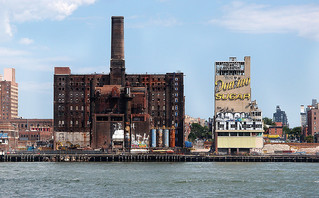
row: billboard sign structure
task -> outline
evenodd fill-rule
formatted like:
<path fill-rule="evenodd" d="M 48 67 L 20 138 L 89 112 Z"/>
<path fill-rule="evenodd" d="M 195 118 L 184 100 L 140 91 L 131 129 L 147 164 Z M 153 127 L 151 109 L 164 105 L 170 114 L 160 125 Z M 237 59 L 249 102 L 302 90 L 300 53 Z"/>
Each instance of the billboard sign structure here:
<path fill-rule="evenodd" d="M 218 152 L 222 152 L 230 154 L 241 152 L 251 152 L 251 149 L 262 148 L 263 144 L 262 134 L 263 130 L 262 117 L 262 112 L 258 109 L 256 101 L 251 101 L 251 93 L 250 62 L 250 57 L 246 56 L 243 61 L 239 61 L 234 57 L 230 57 L 229 61 L 223 61 L 215 62 L 214 102 L 215 106 L 214 112 L 215 122 L 215 148 Z"/>

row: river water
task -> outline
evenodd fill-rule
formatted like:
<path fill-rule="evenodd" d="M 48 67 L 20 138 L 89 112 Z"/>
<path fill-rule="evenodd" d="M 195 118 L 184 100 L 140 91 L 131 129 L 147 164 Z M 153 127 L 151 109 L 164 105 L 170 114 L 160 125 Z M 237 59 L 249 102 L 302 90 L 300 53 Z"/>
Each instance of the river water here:
<path fill-rule="evenodd" d="M 221 163 L 214 162 L 164 163 L 151 162 L 145 163 L 114 163 L 80 163 L 76 162 L 72 163 L 54 163 L 44 162 L 8 163 L 0 162 L 0 197 L 319 197 L 319 164 L 313 163 Z"/>

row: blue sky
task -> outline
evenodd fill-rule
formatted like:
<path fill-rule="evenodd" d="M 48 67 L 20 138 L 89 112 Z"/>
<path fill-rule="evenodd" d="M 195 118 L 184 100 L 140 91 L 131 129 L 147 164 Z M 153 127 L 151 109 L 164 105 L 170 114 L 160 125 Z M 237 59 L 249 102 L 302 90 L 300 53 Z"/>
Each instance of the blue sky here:
<path fill-rule="evenodd" d="M 109 73 L 110 49 L 110 24 L 111 16 L 125 16 L 125 54 L 127 73 L 161 73 L 182 71 L 185 75 L 186 114 L 195 117 L 207 118 L 213 116 L 213 93 L 214 87 L 213 70 L 214 62 L 226 60 L 231 56 L 236 56 L 238 60 L 243 60 L 244 56 L 251 56 L 252 99 L 256 99 L 265 116 L 272 117 L 277 104 L 286 111 L 291 128 L 300 125 L 299 113 L 301 104 L 311 104 L 311 98 L 319 98 L 318 86 L 319 82 L 319 1 L 269 0 L 252 1 L 199 0 L 73 0 L 1 0 L 0 5 L 0 74 L 7 67 L 16 67 L 16 78 L 19 85 L 19 116 L 27 118 L 53 118 L 53 70 L 55 66 L 70 66 L 72 73 Z"/>

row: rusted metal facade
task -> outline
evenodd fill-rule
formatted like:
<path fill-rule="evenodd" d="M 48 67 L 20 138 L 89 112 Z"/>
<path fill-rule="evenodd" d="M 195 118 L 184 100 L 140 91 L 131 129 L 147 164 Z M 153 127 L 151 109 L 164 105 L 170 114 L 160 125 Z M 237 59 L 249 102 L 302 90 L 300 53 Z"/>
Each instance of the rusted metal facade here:
<path fill-rule="evenodd" d="M 146 87 L 148 96 L 147 104 L 148 108 L 147 110 L 150 115 L 151 128 L 175 128 L 176 135 L 175 133 L 176 146 L 181 147 L 183 146 L 184 128 L 184 117 L 185 113 L 184 104 L 184 92 L 183 73 L 168 73 L 164 74 L 144 74 L 126 75 L 126 81 L 130 83 L 132 87 L 137 87 L 141 86 Z"/>
<path fill-rule="evenodd" d="M 124 43 L 124 17 L 112 17 L 112 34 L 111 49 L 110 74 L 87 74 L 83 75 L 71 74 L 69 67 L 56 67 L 54 77 L 54 132 L 66 134 L 77 133 L 84 136 L 88 139 L 87 134 L 89 134 L 89 142 L 80 146 L 87 147 L 108 149 L 112 149 L 112 138 L 116 138 L 115 135 L 119 133 L 123 133 L 123 147 L 128 148 L 138 148 L 149 147 L 150 141 L 150 130 L 153 128 L 173 128 L 175 131 L 175 146 L 183 147 L 184 121 L 184 92 L 183 73 L 149 74 L 125 74 Z M 65 141 L 56 136 L 54 142 L 60 142 Z"/>

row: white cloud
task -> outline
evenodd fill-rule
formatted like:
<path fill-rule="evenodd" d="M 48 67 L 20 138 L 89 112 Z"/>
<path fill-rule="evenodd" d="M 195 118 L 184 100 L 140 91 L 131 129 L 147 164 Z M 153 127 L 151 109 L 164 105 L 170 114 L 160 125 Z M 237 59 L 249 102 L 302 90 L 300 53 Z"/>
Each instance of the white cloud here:
<path fill-rule="evenodd" d="M 127 24 L 128 28 L 137 28 L 156 27 L 172 27 L 182 25 L 183 23 L 176 18 L 172 16 L 166 16 L 148 17 L 141 15 L 133 15 L 126 18 L 131 21 Z"/>
<path fill-rule="evenodd" d="M 57 57 L 53 57 L 45 58 L 37 59 L 44 62 L 68 62 L 73 61 L 73 59 L 69 57 L 65 56 L 59 56 Z"/>
<path fill-rule="evenodd" d="M 232 30 L 247 33 L 295 33 L 299 36 L 313 39 L 319 41 L 319 5 L 291 5 L 278 7 L 274 7 L 267 5 L 251 4 L 247 4 L 239 2 L 234 2 L 223 9 L 223 16 L 220 18 L 211 20 L 210 23 L 220 25 Z"/>
<path fill-rule="evenodd" d="M 171 0 L 156 0 L 161 3 L 169 2 Z"/>
<path fill-rule="evenodd" d="M 30 57 L 26 57 L 16 56 L 17 57 L 11 56 L 13 57 L 0 57 L 0 66 L 7 67 L 9 66 L 12 67 L 16 68 L 17 70 L 39 72 L 53 72 L 54 63 L 52 62 L 48 62 L 42 61 L 38 59 Z"/>
<path fill-rule="evenodd" d="M 65 56 L 49 57 L 36 58 L 35 55 L 28 51 L 22 50 L 17 50 L 6 48 L 0 47 L 0 66 L 6 67 L 10 66 L 20 70 L 27 71 L 34 71 L 49 72 L 53 72 L 53 70 L 54 66 L 62 63 L 65 64 L 66 62 L 70 62 L 74 61 L 70 58 Z"/>
<path fill-rule="evenodd" d="M 155 25 L 157 26 L 170 27 L 182 24 L 175 18 L 171 17 L 172 18 L 160 19 L 151 19 L 149 22 L 149 24 Z"/>
<path fill-rule="evenodd" d="M 33 81 L 24 81 L 18 82 L 19 84 L 19 91 L 31 92 L 36 93 L 51 93 L 53 89 L 53 83 L 51 82 L 43 82 L 41 83 Z"/>
<path fill-rule="evenodd" d="M 142 28 L 155 26 L 162 27 L 171 27 L 180 25 L 183 24 L 174 17 L 168 17 L 164 18 L 162 17 L 158 17 L 156 18 L 151 18 L 146 21 L 137 23 L 132 23 L 127 26 L 130 28 Z M 141 18 L 139 16 L 133 16 L 131 19 Z"/>
<path fill-rule="evenodd" d="M 142 17 L 143 16 L 137 15 L 132 15 L 125 18 L 128 19 L 138 19 Z"/>
<path fill-rule="evenodd" d="M 8 16 L 7 14 L 2 7 L 0 7 L 0 42 L 2 41 L 6 41 L 10 39 L 13 35 L 12 26 L 10 25 L 10 21 Z M 1 2 L 0 5 L 1 6 Z"/>
<path fill-rule="evenodd" d="M 107 66 L 97 66 L 93 67 L 79 67 L 81 68 L 76 67 L 72 69 L 72 73 L 79 74 L 88 74 L 99 73 L 103 73 L 108 69 Z"/>
<path fill-rule="evenodd" d="M 19 43 L 25 45 L 29 45 L 33 43 L 34 41 L 32 39 L 28 38 L 23 38 L 21 39 L 20 39 Z"/>
<path fill-rule="evenodd" d="M 52 20 L 62 20 L 66 17 L 72 14 L 78 8 L 83 5 L 89 5 L 95 3 L 96 0 L 0 0 L 0 36 L 7 35 L 5 36 L 11 37 L 13 36 L 12 23 L 19 23 L 29 21 L 36 21 L 49 19 Z"/>
<path fill-rule="evenodd" d="M 39 82 L 31 81 L 27 81 L 23 82 L 19 82 L 20 85 L 19 88 L 21 91 L 30 90 L 30 89 L 35 90 L 51 90 L 53 86 L 53 83 L 51 82 L 42 83 L 40 84 Z"/>
<path fill-rule="evenodd" d="M 5 33 L 9 36 L 12 37 L 13 36 L 12 29 L 10 25 L 9 17 L 6 15 L 5 14 L 3 22 L 4 28 Z"/>
<path fill-rule="evenodd" d="M 8 57 L 12 58 L 12 56 L 21 56 L 29 54 L 29 52 L 21 50 L 15 50 L 7 48 L 0 47 L 0 58 L 3 57 Z"/>

